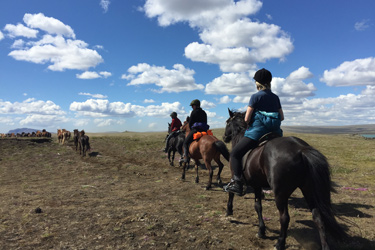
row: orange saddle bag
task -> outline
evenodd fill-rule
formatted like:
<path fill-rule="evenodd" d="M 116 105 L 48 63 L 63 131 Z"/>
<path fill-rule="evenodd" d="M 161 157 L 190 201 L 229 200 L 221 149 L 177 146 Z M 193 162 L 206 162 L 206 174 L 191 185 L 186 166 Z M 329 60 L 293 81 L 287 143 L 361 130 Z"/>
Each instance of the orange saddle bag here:
<path fill-rule="evenodd" d="M 213 135 L 213 134 L 211 130 L 207 130 L 207 132 L 203 131 L 204 132 L 200 132 L 194 133 L 193 138 L 193 140 L 197 140 L 201 138 L 202 136 L 207 135 Z"/>

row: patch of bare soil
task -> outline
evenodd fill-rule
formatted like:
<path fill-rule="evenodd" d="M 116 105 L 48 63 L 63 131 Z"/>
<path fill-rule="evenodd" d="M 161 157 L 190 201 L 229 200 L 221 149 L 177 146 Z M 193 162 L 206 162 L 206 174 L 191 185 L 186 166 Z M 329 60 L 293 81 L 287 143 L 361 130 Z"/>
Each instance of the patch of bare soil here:
<path fill-rule="evenodd" d="M 152 142 L 143 143 L 141 147 L 130 150 L 131 145 L 139 145 L 139 138 L 126 138 L 104 137 L 91 138 L 92 150 L 88 156 L 81 157 L 71 141 L 66 145 L 60 145 L 54 141 L 39 142 L 28 140 L 0 140 L 0 249 L 254 249 L 272 249 L 279 232 L 279 218 L 272 193 L 266 193 L 263 203 L 263 213 L 267 228 L 267 238 L 261 239 L 257 238 L 257 216 L 254 209 L 253 193 L 249 193 L 242 197 L 234 197 L 234 216 L 226 217 L 227 195 L 218 184 L 208 191 L 204 190 L 208 177 L 207 169 L 199 169 L 200 183 L 195 184 L 195 169 L 187 170 L 186 181 L 180 181 L 181 168 L 169 166 L 166 156 L 160 152 L 162 141 L 156 145 Z M 338 249 L 375 249 L 374 238 L 374 198 L 373 189 L 365 191 L 339 189 L 337 194 L 333 194 L 334 209 L 345 219 L 351 238 L 345 242 L 331 242 Z M 300 192 L 296 191 L 290 199 L 289 210 L 291 221 L 289 227 L 286 249 L 319 249 L 319 236 Z M 229 181 L 230 177 L 227 161 L 223 160 L 225 166 L 222 176 L 225 183 Z"/>

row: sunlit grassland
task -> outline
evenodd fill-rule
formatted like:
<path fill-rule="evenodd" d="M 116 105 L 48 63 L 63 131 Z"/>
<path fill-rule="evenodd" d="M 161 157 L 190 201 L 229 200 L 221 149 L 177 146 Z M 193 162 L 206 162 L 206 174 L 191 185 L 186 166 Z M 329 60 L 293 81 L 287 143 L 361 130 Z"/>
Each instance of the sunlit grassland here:
<path fill-rule="evenodd" d="M 301 138 L 324 154 L 327 158 L 331 166 L 331 170 L 333 179 L 340 179 L 341 185 L 362 185 L 360 186 L 373 185 L 375 182 L 375 140 L 371 139 L 366 139 L 359 135 L 339 134 L 323 134 L 293 133 L 287 132 L 283 136 L 295 136 Z M 148 132 L 144 133 L 130 132 L 118 133 L 90 134 L 93 140 L 95 138 L 103 140 L 107 140 L 119 145 L 113 149 L 123 153 L 125 149 L 127 153 L 139 153 L 141 157 L 145 157 L 145 153 L 151 156 L 157 157 L 153 152 L 159 152 L 163 148 L 166 132 Z M 212 129 L 214 134 L 218 139 L 222 140 L 224 129 Z M 229 150 L 231 150 L 231 145 L 227 144 Z"/>

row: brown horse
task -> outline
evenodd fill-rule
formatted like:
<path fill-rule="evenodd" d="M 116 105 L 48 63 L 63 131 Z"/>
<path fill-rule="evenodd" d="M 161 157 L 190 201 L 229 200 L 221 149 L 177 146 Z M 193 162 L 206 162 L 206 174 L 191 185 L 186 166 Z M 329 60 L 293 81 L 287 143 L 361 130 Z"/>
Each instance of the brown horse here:
<path fill-rule="evenodd" d="M 220 176 L 224 165 L 220 160 L 221 153 L 228 162 L 229 160 L 229 152 L 224 142 L 219 140 L 213 135 L 204 135 L 199 139 L 192 142 L 189 147 L 189 154 L 191 158 L 195 161 L 196 177 L 195 182 L 198 183 L 199 181 L 198 170 L 200 163 L 199 159 L 203 159 L 204 163 L 206 167 L 209 171 L 209 181 L 206 187 L 206 191 L 211 188 L 213 174 L 213 170 L 211 165 L 211 161 L 214 160 L 218 164 L 219 168 L 217 176 L 218 185 L 219 184 L 223 183 Z M 182 126 L 181 130 L 185 131 L 187 137 L 190 131 L 189 123 L 187 123 Z M 185 172 L 188 164 L 185 161 L 183 165 L 183 170 L 181 179 L 184 180 L 185 178 Z"/>

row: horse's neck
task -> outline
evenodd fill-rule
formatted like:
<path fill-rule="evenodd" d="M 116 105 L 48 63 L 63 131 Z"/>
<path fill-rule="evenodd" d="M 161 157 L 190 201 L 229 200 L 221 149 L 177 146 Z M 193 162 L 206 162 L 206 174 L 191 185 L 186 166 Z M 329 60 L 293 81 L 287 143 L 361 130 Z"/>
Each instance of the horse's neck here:
<path fill-rule="evenodd" d="M 233 137 L 232 142 L 232 149 L 244 136 L 245 130 L 241 131 L 236 135 Z"/>

